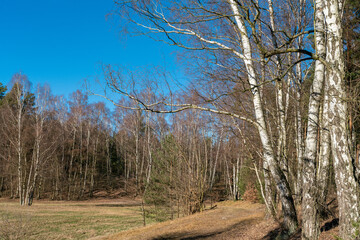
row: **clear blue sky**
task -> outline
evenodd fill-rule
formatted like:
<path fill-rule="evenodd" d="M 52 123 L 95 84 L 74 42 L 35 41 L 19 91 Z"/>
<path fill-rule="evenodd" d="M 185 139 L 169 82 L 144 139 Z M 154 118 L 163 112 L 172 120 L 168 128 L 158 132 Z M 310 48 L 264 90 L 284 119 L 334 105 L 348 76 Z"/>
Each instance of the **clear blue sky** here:
<path fill-rule="evenodd" d="M 113 0 L 0 0 L 0 82 L 7 84 L 13 74 L 20 71 L 28 76 L 33 85 L 48 83 L 54 94 L 68 96 L 68 94 L 80 88 L 85 78 L 101 77 L 100 64 L 116 64 L 130 68 L 145 67 L 151 64 L 165 66 L 168 71 L 176 72 L 175 56 L 172 52 L 174 49 L 145 37 L 130 38 L 121 36 L 120 29 L 115 19 L 106 20 L 106 15 L 114 9 Z"/>

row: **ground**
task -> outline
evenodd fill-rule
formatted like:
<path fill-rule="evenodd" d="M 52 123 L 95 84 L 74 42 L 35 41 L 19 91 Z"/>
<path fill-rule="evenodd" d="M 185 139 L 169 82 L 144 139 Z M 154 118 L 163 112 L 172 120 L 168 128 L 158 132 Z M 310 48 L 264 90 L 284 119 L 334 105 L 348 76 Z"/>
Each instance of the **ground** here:
<path fill-rule="evenodd" d="M 279 224 L 265 217 L 264 213 L 265 209 L 262 204 L 245 201 L 228 201 L 217 203 L 215 207 L 193 215 L 160 223 L 154 223 L 151 219 L 147 219 L 147 226 L 143 227 L 140 201 L 126 198 L 107 200 L 93 200 L 73 202 L 65 201 L 36 201 L 32 207 L 20 207 L 16 200 L 0 199 L 0 239 L 88 239 L 97 240 L 150 239 L 234 239 L 260 239 L 265 240 L 275 239 L 280 231 Z M 337 228 L 332 226 L 329 222 L 322 225 L 331 230 L 322 232 L 321 239 L 334 239 L 337 233 Z M 300 239 L 299 233 L 292 237 L 292 239 Z"/>
<path fill-rule="evenodd" d="M 96 236 L 119 232 L 124 230 L 141 226 L 143 223 L 139 201 L 129 199 L 109 200 L 71 201 L 34 201 L 33 207 L 19 206 L 18 200 L 0 199 L 0 239 L 34 239 L 38 240 L 45 239 L 87 239 Z"/>
<path fill-rule="evenodd" d="M 261 204 L 244 201 L 224 201 L 216 204 L 216 208 L 189 216 L 161 223 L 155 223 L 149 226 L 143 227 L 95 238 L 97 240 L 136 240 L 140 239 L 147 240 L 154 240 L 167 239 L 172 240 L 179 239 L 188 240 L 192 239 L 223 240 L 233 240 L 237 239 L 246 240 L 265 240 L 278 239 L 281 228 L 279 224 L 270 219 L 265 218 L 265 207 Z M 335 239 L 338 230 L 335 221 L 330 220 L 322 224 L 324 231 L 321 232 L 320 240 Z M 292 240 L 302 239 L 299 232 L 290 238 Z"/>
<path fill-rule="evenodd" d="M 111 240 L 118 239 L 255 239 L 254 237 L 261 239 L 266 231 L 258 231 L 258 225 L 264 217 L 264 209 L 263 205 L 254 203 L 240 201 L 236 202 L 230 201 L 218 203 L 217 204 L 216 208 L 189 216 L 177 219 L 127 231 L 97 239 L 107 239 Z M 270 231 L 274 226 L 272 221 L 270 221 L 266 224 L 262 224 L 261 229 L 264 230 L 268 229 Z M 249 229 L 251 225 L 253 229 Z"/>

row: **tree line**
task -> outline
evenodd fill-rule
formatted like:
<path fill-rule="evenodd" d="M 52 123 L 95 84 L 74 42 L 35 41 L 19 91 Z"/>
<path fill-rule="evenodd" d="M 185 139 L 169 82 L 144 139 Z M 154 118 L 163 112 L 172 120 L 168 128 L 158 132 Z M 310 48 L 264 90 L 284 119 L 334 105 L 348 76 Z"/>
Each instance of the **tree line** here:
<path fill-rule="evenodd" d="M 90 103 L 88 95 L 78 89 L 67 97 L 53 95 L 48 85 L 33 87 L 25 74 L 16 72 L 7 86 L 0 85 L 1 146 L 0 151 L 0 195 L 4 197 L 17 198 L 21 205 L 32 205 L 33 199 L 48 198 L 55 200 L 81 200 L 97 196 L 102 192 L 119 192 L 117 196 L 141 196 L 149 205 L 148 214 L 160 220 L 191 214 L 204 209 L 204 200 L 210 198 L 214 201 L 227 198 L 240 199 L 248 186 L 258 186 L 257 181 L 244 166 L 260 168 L 259 155 L 251 156 L 248 148 L 244 152 L 246 142 L 240 137 L 240 131 L 233 127 L 233 123 L 223 117 L 215 119 L 206 112 L 188 111 L 169 116 L 119 107 L 110 110 L 103 102 Z M 136 102 L 122 99 L 118 102 L 132 108 L 136 108 Z M 242 131 L 246 131 L 247 126 L 243 124 Z M 150 95 L 150 89 L 142 94 Z"/>

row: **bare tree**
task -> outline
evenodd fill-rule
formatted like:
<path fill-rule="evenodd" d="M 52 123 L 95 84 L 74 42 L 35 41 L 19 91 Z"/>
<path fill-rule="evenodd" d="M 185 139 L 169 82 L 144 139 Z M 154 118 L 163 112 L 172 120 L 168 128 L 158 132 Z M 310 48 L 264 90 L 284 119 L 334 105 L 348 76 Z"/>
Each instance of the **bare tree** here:
<path fill-rule="evenodd" d="M 226 69 L 232 66 L 217 64 L 216 60 L 223 54 L 229 56 L 240 64 L 240 69 L 248 87 L 252 94 L 251 97 L 254 119 L 233 112 L 192 103 L 187 104 L 175 103 L 173 99 L 166 101 L 162 99 L 158 102 L 152 103 L 141 100 L 136 93 L 133 94 L 125 89 L 120 76 L 108 69 L 106 73 L 112 90 L 123 94 L 131 99 L 136 100 L 142 109 L 157 112 L 177 112 L 187 109 L 198 109 L 232 116 L 251 123 L 257 128 L 262 144 L 264 161 L 268 167 L 279 191 L 284 217 L 284 223 L 289 232 L 294 232 L 298 225 L 295 208 L 289 183 L 277 160 L 276 151 L 273 147 L 268 126 L 265 119 L 264 108 L 259 86 L 261 82 L 258 76 L 255 58 L 261 54 L 268 58 L 281 53 L 301 51 L 310 55 L 313 55 L 306 51 L 281 47 L 272 49 L 257 43 L 256 35 L 260 20 L 260 9 L 258 4 L 244 3 L 229 0 L 213 4 L 188 1 L 180 4 L 176 3 L 167 4 L 137 1 L 125 2 L 118 2 L 122 15 L 128 16 L 128 20 L 143 29 L 142 33 L 148 34 L 155 33 L 163 33 L 166 38 L 159 40 L 187 49 L 196 50 L 205 50 L 214 56 L 214 61 L 208 60 L 213 65 Z M 291 41 L 305 32 L 299 32 L 293 36 L 288 36 Z M 285 69 L 278 78 L 285 75 L 289 71 Z M 213 98 L 205 99 L 211 103 Z M 287 104 L 281 103 L 281 109 Z M 284 127 L 280 130 L 284 136 Z M 280 144 L 284 145 L 285 137 Z M 282 123 L 285 115 L 281 115 Z M 254 52 L 254 45 L 258 48 Z M 215 25 L 219 28 L 210 27 Z M 224 96 L 230 94 L 225 92 Z M 279 99 L 283 97 L 279 94 Z"/>
<path fill-rule="evenodd" d="M 41 168 L 44 166 L 45 161 L 53 157 L 53 155 L 56 149 L 55 140 L 51 138 L 50 131 L 46 132 L 46 131 L 49 126 L 46 126 L 46 119 L 49 115 L 51 110 L 50 109 L 51 99 L 50 88 L 47 86 L 44 87 L 38 86 L 35 101 L 35 107 L 36 109 L 34 114 L 35 116 L 35 130 L 33 154 L 29 172 L 27 178 L 27 182 L 25 198 L 25 203 L 30 206 L 32 203 L 36 186 Z M 47 134 L 48 138 L 45 138 Z"/>
<path fill-rule="evenodd" d="M 29 93 L 30 89 L 30 83 L 28 80 L 27 76 L 20 73 L 18 73 L 13 76 L 12 81 L 12 88 L 10 92 L 6 97 L 8 112 L 8 118 L 6 122 L 10 125 L 3 129 L 5 134 L 16 154 L 17 164 L 17 194 L 19 198 L 20 205 L 25 205 L 25 192 L 27 169 L 26 167 L 27 159 L 25 148 L 24 124 L 26 117 L 31 109 L 33 101 L 33 96 Z"/>

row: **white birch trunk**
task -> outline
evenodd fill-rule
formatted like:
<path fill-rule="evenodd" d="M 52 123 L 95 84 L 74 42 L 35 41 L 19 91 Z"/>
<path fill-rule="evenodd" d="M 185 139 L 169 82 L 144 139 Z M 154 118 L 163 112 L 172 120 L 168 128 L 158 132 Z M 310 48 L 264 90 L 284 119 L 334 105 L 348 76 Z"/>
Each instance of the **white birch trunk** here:
<path fill-rule="evenodd" d="M 256 80 L 255 71 L 252 59 L 252 54 L 250 42 L 244 22 L 238 9 L 237 1 L 233 0 L 229 0 L 230 6 L 234 14 L 238 30 L 241 36 L 241 41 L 243 49 L 244 61 L 247 72 L 248 80 L 252 89 L 255 114 L 258 129 L 263 148 L 264 161 L 267 161 L 274 180 L 280 195 L 284 217 L 284 225 L 290 234 L 296 231 L 298 225 L 295 207 L 294 204 L 290 188 L 285 176 L 275 159 L 273 150 L 270 141 L 268 132 L 266 127 L 262 104 L 261 102 L 259 88 Z"/>
<path fill-rule="evenodd" d="M 320 233 L 319 218 L 317 203 L 318 195 L 317 197 L 316 180 L 316 158 L 317 154 L 319 117 L 321 97 L 324 82 L 325 66 L 321 61 L 317 60 L 315 63 L 314 78 L 310 93 L 308 116 L 307 131 L 305 142 L 305 149 L 303 163 L 303 184 L 302 207 L 302 212 L 303 218 L 302 225 L 302 239 L 318 239 Z M 325 53 L 324 17 L 322 12 L 324 7 L 322 0 L 317 0 L 315 3 L 315 42 L 317 55 L 324 57 Z"/>
<path fill-rule="evenodd" d="M 36 132 L 35 141 L 35 145 L 34 150 L 33 159 L 30 172 L 29 173 L 29 179 L 26 194 L 26 201 L 25 201 L 28 206 L 32 206 L 32 201 L 34 196 L 34 192 L 38 176 L 40 159 L 40 147 L 42 135 L 41 136 L 43 125 L 43 118 L 37 114 L 36 117 L 36 125 L 35 134 Z M 34 173 L 32 181 L 31 180 L 32 169 L 34 169 Z"/>
<path fill-rule="evenodd" d="M 343 51 L 342 34 L 341 17 L 342 11 L 339 10 L 339 2 L 336 0 L 324 0 L 325 4 L 324 13 L 327 25 L 327 32 L 328 36 L 326 60 L 329 66 L 327 69 L 327 74 L 329 101 L 329 109 L 328 111 L 329 125 L 335 177 L 335 181 L 337 189 L 337 196 L 339 207 L 339 216 L 340 236 L 344 239 L 351 239 L 356 230 L 353 224 L 359 222 L 359 186 L 354 176 L 354 168 L 349 149 L 347 122 L 347 107 L 344 80 L 345 73 L 344 64 Z"/>
<path fill-rule="evenodd" d="M 89 162 L 90 142 L 90 137 L 91 133 L 90 129 L 91 127 L 91 123 L 89 119 L 88 122 L 89 120 L 88 124 L 86 146 L 86 158 L 84 174 L 83 183 L 81 188 L 80 197 L 81 198 L 83 198 L 84 193 L 86 189 L 87 178 Z"/>
<path fill-rule="evenodd" d="M 270 209 L 268 213 L 272 218 L 277 219 L 276 209 L 274 201 L 274 196 L 275 194 L 273 193 L 271 181 L 271 174 L 269 169 L 268 164 L 265 160 L 263 163 L 264 187 L 265 197 L 265 199 L 264 199 Z"/>
<path fill-rule="evenodd" d="M 262 161 L 263 168 L 264 184 L 264 200 L 269 207 L 266 217 L 270 217 L 270 215 L 273 219 L 277 219 L 276 212 L 276 210 L 273 199 L 274 195 L 273 190 L 271 186 L 271 178 L 269 169 L 266 161 Z M 260 95 L 260 99 L 262 99 L 263 93 L 263 83 L 265 83 L 265 74 L 266 76 L 265 67 L 265 59 L 262 55 L 261 60 L 261 80 L 259 88 Z M 259 32 L 262 32 L 262 28 L 260 23 L 259 28 Z M 259 7 L 259 3 L 258 0 L 257 0 L 257 4 Z M 260 39 L 262 40 L 262 35 L 260 35 Z M 241 131 L 238 127 L 240 133 L 242 132 Z M 266 105 L 266 103 L 263 104 Z"/>
<path fill-rule="evenodd" d="M 216 154 L 215 161 L 213 167 L 211 176 L 209 189 L 211 190 L 213 186 L 215 179 L 217 164 L 219 158 L 219 154 L 220 152 L 222 139 L 223 133 L 223 129 L 222 129 L 220 134 L 218 146 Z"/>
<path fill-rule="evenodd" d="M 140 187 L 139 184 L 140 179 L 139 172 L 140 153 L 140 142 L 139 144 L 140 138 L 140 116 L 140 111 L 139 109 L 136 113 L 136 119 L 135 123 L 136 125 L 134 130 L 135 142 L 135 171 L 136 189 L 136 195 L 138 194 L 139 188 Z"/>
<path fill-rule="evenodd" d="M 148 158 L 148 163 L 146 177 L 146 185 L 147 187 L 150 181 L 152 168 L 152 159 L 153 161 L 152 154 L 151 137 L 150 119 L 149 112 L 147 115 L 146 126 L 148 127 L 146 128 L 147 132 L 147 140 Z M 146 187 L 145 188 L 146 190 Z"/>
<path fill-rule="evenodd" d="M 296 190 L 297 202 L 301 202 L 302 195 L 303 179 L 303 158 L 304 150 L 303 131 L 301 115 L 301 96 L 300 91 L 301 91 L 300 87 L 301 81 L 301 67 L 299 63 L 297 66 L 297 76 L 298 88 L 300 89 L 296 89 L 296 118 L 295 122 L 296 128 L 296 143 L 297 161 L 298 159 L 297 166 L 297 177 Z"/>
<path fill-rule="evenodd" d="M 73 132 L 74 132 L 72 146 L 71 150 L 71 154 L 68 173 L 68 193 L 67 200 L 70 200 L 71 198 L 71 187 L 73 184 L 73 182 L 71 176 L 73 168 L 74 153 L 76 140 L 76 131 L 77 133 L 75 126 Z"/>
<path fill-rule="evenodd" d="M 22 123 L 23 119 L 24 99 L 23 99 L 25 95 L 24 86 L 22 86 L 20 82 L 16 82 L 14 87 L 16 88 L 16 93 L 15 91 L 16 96 L 17 106 L 17 115 L 16 120 L 17 128 L 17 132 L 16 147 L 18 166 L 17 165 L 18 171 L 18 190 L 20 205 L 24 205 L 25 203 L 25 191 L 24 187 L 25 179 L 24 179 L 26 175 L 23 172 L 22 151 L 23 153 L 22 144 L 22 131 L 23 125 Z"/>
<path fill-rule="evenodd" d="M 20 205 L 24 205 L 24 201 L 22 187 L 22 180 L 23 182 L 22 173 L 22 163 L 21 159 L 22 155 L 21 137 L 22 123 L 21 125 L 22 119 L 22 107 L 20 103 L 17 105 L 19 106 L 17 122 L 17 129 L 18 133 L 17 144 L 18 164 L 18 189 L 19 195 Z"/>
<path fill-rule="evenodd" d="M 97 150 L 98 144 L 99 134 L 97 134 L 93 150 L 93 154 L 92 167 L 90 179 L 90 197 L 94 196 L 93 195 L 93 193 L 95 182 L 96 167 L 97 161 Z M 126 170 L 126 157 L 125 159 L 125 172 Z"/>
<path fill-rule="evenodd" d="M 318 197 L 319 211 L 321 213 L 325 211 L 327 207 L 326 204 L 327 188 L 329 180 L 330 160 L 330 150 L 331 152 L 330 143 L 329 125 L 328 120 L 328 103 L 329 97 L 327 93 L 327 87 L 324 85 L 325 91 L 323 108 L 323 112 L 321 121 L 320 138 L 320 149 L 318 159 L 317 179 Z"/>
<path fill-rule="evenodd" d="M 286 117 L 285 116 L 286 112 L 285 107 L 286 109 L 283 99 L 283 93 L 284 89 L 283 82 L 279 79 L 276 83 L 277 93 L 277 97 L 278 119 L 279 123 L 278 128 L 279 134 L 277 154 L 280 164 L 280 166 L 285 175 L 288 181 L 288 167 L 287 160 L 285 155 L 286 147 L 286 130 L 285 121 Z M 274 48 L 277 48 L 277 43 L 275 33 L 276 30 L 275 25 L 274 13 L 272 0 L 268 0 L 270 20 L 271 27 L 272 43 Z M 281 65 L 280 56 L 276 54 L 275 58 L 275 62 L 277 69 L 277 73 L 279 77 L 281 73 Z"/>

